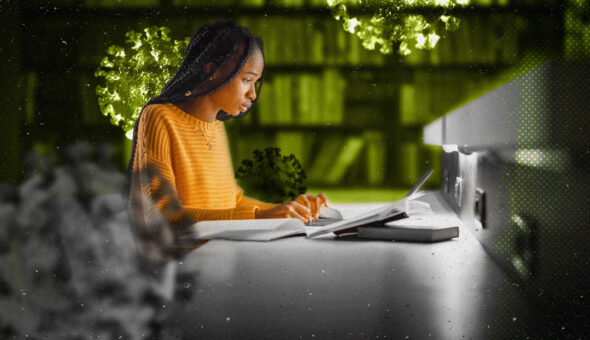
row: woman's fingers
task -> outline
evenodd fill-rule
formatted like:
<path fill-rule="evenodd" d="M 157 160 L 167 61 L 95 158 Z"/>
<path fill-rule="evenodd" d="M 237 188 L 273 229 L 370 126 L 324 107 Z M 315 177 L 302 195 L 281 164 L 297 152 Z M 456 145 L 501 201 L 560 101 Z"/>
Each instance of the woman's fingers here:
<path fill-rule="evenodd" d="M 326 195 L 322 191 L 316 196 L 309 194 L 303 194 L 298 196 L 297 202 L 306 206 L 311 209 L 311 212 L 314 218 L 319 218 L 319 213 L 321 206 L 329 206 L 329 201 Z"/>
<path fill-rule="evenodd" d="M 325 194 L 320 192 L 317 196 L 309 194 L 300 194 L 295 201 L 289 201 L 270 209 L 257 211 L 256 218 L 297 218 L 305 222 L 319 218 L 319 212 L 322 205 L 328 206 L 329 202 Z"/>
<path fill-rule="evenodd" d="M 298 196 L 297 201 L 298 202 L 303 205 L 307 206 L 310 210 L 311 216 L 315 219 L 319 218 L 319 211 L 321 204 L 321 200 L 319 197 L 309 194 L 303 194 Z"/>
<path fill-rule="evenodd" d="M 294 201 L 291 201 L 287 203 L 291 209 L 290 212 L 290 217 L 294 217 L 299 218 L 303 221 L 306 222 L 310 221 L 312 218 L 312 213 L 310 208 L 298 202 Z"/>
<path fill-rule="evenodd" d="M 311 214 L 310 209 L 303 205 L 295 201 L 289 201 L 276 207 L 266 210 L 258 211 L 257 218 L 295 218 L 299 219 L 305 223 L 311 219 Z"/>
<path fill-rule="evenodd" d="M 309 208 L 310 207 L 310 203 L 308 198 L 306 194 L 301 194 L 296 198 L 296 202 L 297 202 Z"/>
<path fill-rule="evenodd" d="M 322 192 L 321 192 L 316 196 L 321 200 L 322 204 L 323 205 L 327 207 L 329 205 L 329 201 L 326 195 Z"/>

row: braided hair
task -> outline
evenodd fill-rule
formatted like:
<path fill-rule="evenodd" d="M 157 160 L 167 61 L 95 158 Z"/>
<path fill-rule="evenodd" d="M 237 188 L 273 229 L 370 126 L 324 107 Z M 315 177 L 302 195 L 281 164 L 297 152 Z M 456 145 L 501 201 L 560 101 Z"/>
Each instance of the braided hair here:
<path fill-rule="evenodd" d="M 151 104 L 170 103 L 178 104 L 186 100 L 207 95 L 225 86 L 238 75 L 246 62 L 255 49 L 259 49 L 264 59 L 263 48 L 263 40 L 259 37 L 255 37 L 248 28 L 241 26 L 231 20 L 218 20 L 211 24 L 202 24 L 191 38 L 185 53 L 184 59 L 175 75 L 163 88 L 159 95 L 149 100 L 146 106 Z M 128 178 L 132 175 L 137 139 L 137 129 L 141 116 L 141 112 L 134 125 L 132 149 L 128 167 Z M 233 116 L 222 110 L 217 113 L 217 120 L 225 121 L 231 118 L 241 118 L 250 111 L 251 107 L 238 115 Z M 257 96 L 253 101 L 252 106 L 259 97 L 264 75 L 264 71 L 258 81 Z"/>
<path fill-rule="evenodd" d="M 159 95 L 151 99 L 148 104 L 164 103 L 169 102 L 176 103 L 184 101 L 189 97 L 198 97 L 206 95 L 224 86 L 237 76 L 255 48 L 263 51 L 263 43 L 261 38 L 253 36 L 249 29 L 238 25 L 233 20 L 220 20 L 210 24 L 205 24 L 199 27 L 189 42 L 183 61 L 174 77 L 166 84 Z M 234 117 L 220 109 L 217 116 L 217 120 L 226 120 Z M 242 117 L 246 111 L 235 117 Z M 210 63 L 214 67 L 207 67 Z"/>

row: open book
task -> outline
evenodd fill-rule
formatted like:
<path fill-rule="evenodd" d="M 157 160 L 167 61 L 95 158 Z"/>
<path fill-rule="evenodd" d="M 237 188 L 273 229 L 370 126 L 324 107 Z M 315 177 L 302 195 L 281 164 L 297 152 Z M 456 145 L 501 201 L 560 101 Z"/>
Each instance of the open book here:
<path fill-rule="evenodd" d="M 409 191 L 403 199 L 390 203 L 380 208 L 363 213 L 351 218 L 345 219 L 317 228 L 311 232 L 307 233 L 307 237 L 312 237 L 332 232 L 338 234 L 355 231 L 359 227 L 377 223 L 382 224 L 400 219 L 407 218 L 411 207 L 411 203 L 415 203 L 412 205 L 419 208 L 425 205 L 429 207 L 426 203 L 414 201 L 413 200 L 423 195 L 418 191 L 434 171 L 428 169 L 419 179 Z"/>
<path fill-rule="evenodd" d="M 181 242 L 191 242 L 203 240 L 218 239 L 258 241 L 269 241 L 289 236 L 306 234 L 306 228 L 303 222 L 297 219 L 288 218 L 282 219 L 256 219 L 234 220 L 223 220 L 203 221 L 195 223 L 188 234 L 181 236 Z"/>
<path fill-rule="evenodd" d="M 406 218 L 408 217 L 407 212 L 410 206 L 410 201 L 422 195 L 420 194 L 416 194 L 414 195 L 395 202 L 389 203 L 384 206 L 355 216 L 351 218 L 344 219 L 326 226 L 318 227 L 310 227 L 310 232 L 307 233 L 307 237 L 313 237 L 332 232 L 338 234 L 355 231 L 357 228 L 368 225 L 378 223 L 382 224 L 388 222 Z"/>

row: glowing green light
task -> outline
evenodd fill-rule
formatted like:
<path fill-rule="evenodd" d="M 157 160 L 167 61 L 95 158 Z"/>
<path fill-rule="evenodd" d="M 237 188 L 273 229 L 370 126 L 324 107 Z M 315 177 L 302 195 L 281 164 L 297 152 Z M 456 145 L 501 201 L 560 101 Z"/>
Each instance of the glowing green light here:
<path fill-rule="evenodd" d="M 427 39 L 427 38 L 424 34 L 420 33 L 419 33 L 415 35 L 417 40 L 416 45 L 416 47 L 420 49 L 424 49 L 426 45 Z"/>
<path fill-rule="evenodd" d="M 172 77 L 182 61 L 189 39 L 188 37 L 180 41 L 171 39 L 168 35 L 169 29 L 165 27 L 157 27 L 153 26 L 144 29 L 143 34 L 132 30 L 126 33 L 127 41 L 124 47 L 114 45 L 107 48 L 107 55 L 101 60 L 99 68 L 95 72 L 95 76 L 104 79 L 104 86 L 97 86 L 96 91 L 101 112 L 110 119 L 112 124 L 120 126 L 126 133 L 127 138 L 132 138 L 133 125 L 139 114 L 142 107 L 152 98 L 158 95 L 161 89 Z"/>
<path fill-rule="evenodd" d="M 528 166 L 546 169 L 549 170 L 561 169 L 563 167 L 567 167 L 569 163 L 568 153 L 563 150 L 532 149 L 520 149 L 515 152 L 515 160 L 518 164 Z M 561 165 L 558 167 L 555 165 L 557 164 Z"/>
<path fill-rule="evenodd" d="M 404 42 L 400 44 L 399 50 L 399 54 L 406 56 L 407 55 L 411 54 L 411 50 L 408 48 L 408 44 L 405 42 Z"/>
<path fill-rule="evenodd" d="M 428 35 L 429 48 L 434 48 L 439 40 L 440 38 L 440 36 L 433 32 Z"/>
<path fill-rule="evenodd" d="M 436 6 L 439 6 L 448 7 L 450 2 L 452 1 L 448 0 L 436 0 L 435 3 Z"/>
<path fill-rule="evenodd" d="M 355 0 L 327 0 L 328 5 L 333 9 L 334 18 L 342 21 L 345 30 L 358 36 L 363 42 L 363 46 L 370 50 L 374 50 L 376 45 L 380 45 L 379 51 L 384 54 L 391 54 L 393 45 L 399 43 L 398 53 L 402 55 L 410 55 L 413 49 L 433 49 L 441 38 L 436 32 L 439 26 L 444 26 L 444 30 L 457 30 L 460 22 L 458 18 L 444 14 L 430 21 L 420 14 L 406 14 L 408 9 L 419 7 L 441 7 L 445 9 L 450 9 L 457 5 L 466 6 L 470 0 L 367 0 L 363 1 Z M 366 7 L 378 9 L 376 14 L 369 18 L 365 17 L 359 18 L 350 16 L 346 4 L 361 4 Z"/>
<path fill-rule="evenodd" d="M 348 28 L 347 30 L 351 33 L 355 33 L 355 27 L 359 25 L 361 23 L 355 18 L 351 18 L 353 19 L 348 20 Z"/>

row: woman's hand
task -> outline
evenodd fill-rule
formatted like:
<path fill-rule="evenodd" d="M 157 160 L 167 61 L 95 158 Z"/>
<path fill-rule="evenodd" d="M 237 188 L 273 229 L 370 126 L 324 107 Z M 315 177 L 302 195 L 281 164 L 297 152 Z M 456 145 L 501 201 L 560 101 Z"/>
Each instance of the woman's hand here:
<path fill-rule="evenodd" d="M 327 198 L 324 193 L 321 192 L 316 196 L 309 194 L 301 194 L 296 198 L 296 202 L 300 203 L 310 209 L 310 212 L 312 219 L 317 220 L 319 216 L 320 207 L 323 205 L 327 207 L 329 202 Z"/>
<path fill-rule="evenodd" d="M 297 218 L 306 223 L 319 217 L 319 210 L 322 205 L 327 206 L 329 202 L 325 194 L 319 193 L 317 196 L 306 194 L 299 195 L 295 201 L 289 201 L 272 208 L 263 210 L 257 210 L 254 217 L 258 219 L 267 218 Z"/>
<path fill-rule="evenodd" d="M 311 213 L 310 209 L 303 205 L 295 201 L 289 201 L 269 209 L 260 210 L 262 209 L 256 210 L 255 217 L 256 219 L 277 218 L 295 218 L 299 219 L 305 223 L 311 220 Z"/>

